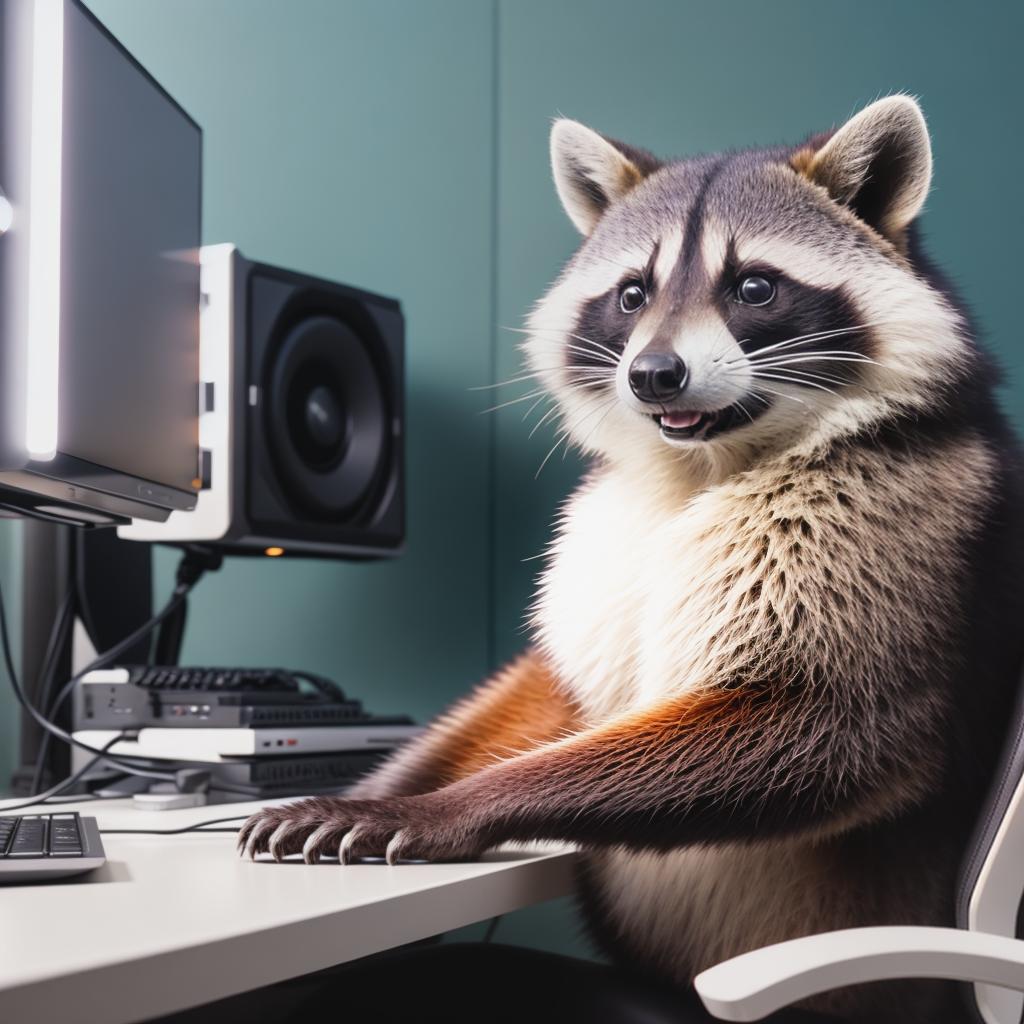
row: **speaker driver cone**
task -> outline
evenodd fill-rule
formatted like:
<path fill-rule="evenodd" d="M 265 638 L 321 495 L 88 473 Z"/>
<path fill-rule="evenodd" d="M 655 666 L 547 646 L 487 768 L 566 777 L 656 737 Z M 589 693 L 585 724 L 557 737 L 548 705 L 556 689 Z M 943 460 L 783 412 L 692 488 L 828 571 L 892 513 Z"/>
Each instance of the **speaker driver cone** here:
<path fill-rule="evenodd" d="M 264 416 L 274 462 L 290 498 L 320 516 L 343 517 L 360 504 L 374 486 L 386 455 L 388 439 L 388 411 L 382 381 L 361 337 L 344 322 L 329 315 L 307 317 L 287 329 L 270 367 Z"/>

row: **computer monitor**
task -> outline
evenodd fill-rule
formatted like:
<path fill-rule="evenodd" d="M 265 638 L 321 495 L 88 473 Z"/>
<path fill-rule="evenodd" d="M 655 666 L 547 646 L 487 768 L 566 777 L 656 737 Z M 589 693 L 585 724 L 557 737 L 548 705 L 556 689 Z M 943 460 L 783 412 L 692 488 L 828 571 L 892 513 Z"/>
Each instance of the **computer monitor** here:
<path fill-rule="evenodd" d="M 78 0 L 0 0 L 0 510 L 71 522 L 123 523 L 135 518 L 164 521 L 172 510 L 193 509 L 199 487 L 199 264 L 202 129 Z"/>

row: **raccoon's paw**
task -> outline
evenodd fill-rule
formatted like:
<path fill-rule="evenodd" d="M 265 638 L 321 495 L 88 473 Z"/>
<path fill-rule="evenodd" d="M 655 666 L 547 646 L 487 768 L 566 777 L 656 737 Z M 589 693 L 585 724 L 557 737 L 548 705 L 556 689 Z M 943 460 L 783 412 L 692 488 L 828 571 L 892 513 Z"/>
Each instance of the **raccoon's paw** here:
<path fill-rule="evenodd" d="M 454 807 L 431 794 L 427 796 L 376 800 L 361 800 L 338 798 L 311 798 L 289 805 L 263 809 L 248 819 L 239 832 L 238 847 L 242 855 L 254 859 L 259 853 L 268 853 L 277 861 L 300 852 L 307 863 L 316 863 L 324 856 L 336 855 L 342 865 L 364 857 L 384 857 L 389 865 L 402 860 L 449 860 L 470 859 L 480 854 L 487 845 L 466 815 L 458 813 Z"/>

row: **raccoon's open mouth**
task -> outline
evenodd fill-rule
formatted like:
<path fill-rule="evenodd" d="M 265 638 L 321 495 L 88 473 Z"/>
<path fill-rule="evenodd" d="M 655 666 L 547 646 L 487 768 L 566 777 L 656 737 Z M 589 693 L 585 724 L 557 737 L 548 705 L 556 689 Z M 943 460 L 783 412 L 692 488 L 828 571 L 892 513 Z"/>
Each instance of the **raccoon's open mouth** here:
<path fill-rule="evenodd" d="M 666 438 L 676 440 L 690 440 L 703 439 L 711 428 L 717 424 L 720 418 L 720 411 L 703 412 L 693 411 L 663 413 L 651 417 L 659 425 L 662 433 Z"/>

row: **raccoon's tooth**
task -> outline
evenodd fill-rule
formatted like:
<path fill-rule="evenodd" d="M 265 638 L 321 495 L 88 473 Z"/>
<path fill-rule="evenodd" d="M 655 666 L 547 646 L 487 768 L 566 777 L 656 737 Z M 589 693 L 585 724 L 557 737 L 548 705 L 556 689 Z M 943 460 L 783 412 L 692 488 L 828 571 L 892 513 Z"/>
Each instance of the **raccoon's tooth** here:
<path fill-rule="evenodd" d="M 698 423 L 704 414 L 701 412 L 675 412 L 662 414 L 660 420 L 662 426 L 672 429 L 681 429 L 693 426 Z"/>

